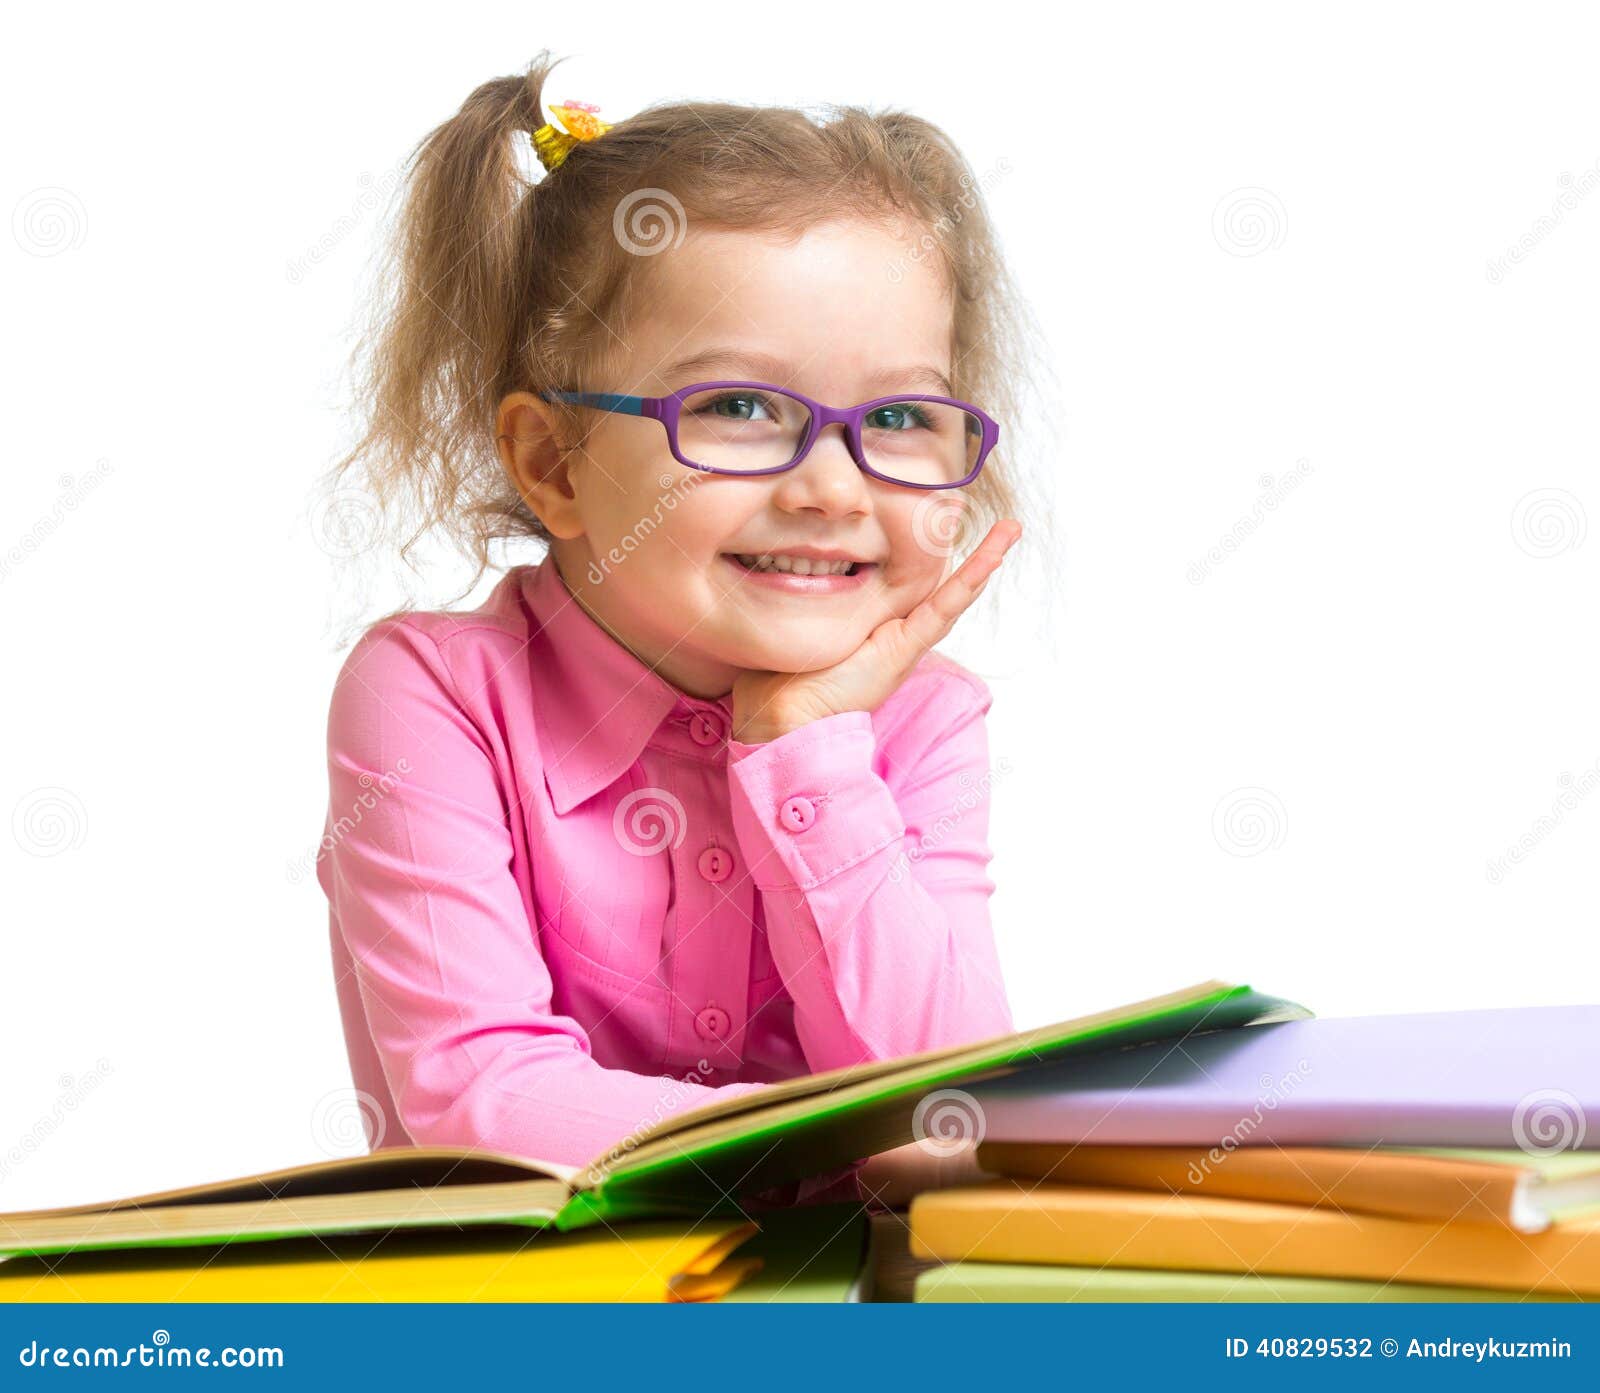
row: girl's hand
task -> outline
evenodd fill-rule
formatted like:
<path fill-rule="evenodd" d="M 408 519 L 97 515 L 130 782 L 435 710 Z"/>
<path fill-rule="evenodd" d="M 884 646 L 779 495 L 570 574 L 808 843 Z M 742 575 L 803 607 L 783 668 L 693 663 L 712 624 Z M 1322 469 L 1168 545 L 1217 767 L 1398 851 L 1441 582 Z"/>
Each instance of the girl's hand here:
<path fill-rule="evenodd" d="M 742 671 L 733 684 L 733 739 L 746 743 L 763 743 L 826 716 L 855 710 L 872 711 L 897 689 L 923 655 L 944 637 L 981 592 L 1009 548 L 1021 534 L 1021 523 L 1005 518 L 992 527 L 980 545 L 955 572 L 903 618 L 890 619 L 877 627 L 854 653 L 833 666 L 813 672 L 797 673 Z"/>

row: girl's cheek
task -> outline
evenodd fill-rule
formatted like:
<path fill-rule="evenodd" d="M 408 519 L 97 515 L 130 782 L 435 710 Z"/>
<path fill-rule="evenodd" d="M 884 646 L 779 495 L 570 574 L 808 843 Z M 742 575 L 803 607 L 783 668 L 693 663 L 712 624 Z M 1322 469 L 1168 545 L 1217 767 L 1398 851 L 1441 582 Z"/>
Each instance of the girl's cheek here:
<path fill-rule="evenodd" d="M 895 534 L 891 542 L 889 560 L 885 570 L 885 581 L 896 588 L 920 589 L 925 595 L 937 582 L 948 564 L 949 557 L 939 538 L 926 536 L 913 527 Z"/>

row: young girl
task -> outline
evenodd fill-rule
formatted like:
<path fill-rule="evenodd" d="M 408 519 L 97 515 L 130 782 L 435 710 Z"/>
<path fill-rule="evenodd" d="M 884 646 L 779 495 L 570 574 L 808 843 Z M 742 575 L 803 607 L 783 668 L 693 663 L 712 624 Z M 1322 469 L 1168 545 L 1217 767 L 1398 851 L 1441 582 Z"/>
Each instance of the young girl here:
<path fill-rule="evenodd" d="M 400 612 L 366 630 L 337 677 L 328 727 L 330 805 L 318 877 L 329 899 L 335 971 L 355 1084 L 372 1099 L 374 1145 L 455 1144 L 581 1164 L 671 1114 L 798 1075 L 994 1036 L 1013 1028 L 988 916 L 986 685 L 932 649 L 973 601 L 1021 531 L 995 446 L 1004 391 L 1005 281 L 965 164 L 938 130 L 915 117 L 842 109 L 822 124 L 797 111 L 708 104 L 658 106 L 606 127 L 592 108 L 569 102 L 548 125 L 540 95 L 551 66 L 544 55 L 525 74 L 485 83 L 417 148 L 397 243 L 398 264 L 369 349 L 370 428 L 339 471 L 361 462 L 369 485 L 469 544 L 483 574 L 492 542 L 533 535 L 547 546 L 539 564 L 514 566 L 473 612 Z M 515 156 L 519 132 L 530 136 L 547 173 L 530 187 Z M 951 574 L 952 533 L 982 540 Z"/>

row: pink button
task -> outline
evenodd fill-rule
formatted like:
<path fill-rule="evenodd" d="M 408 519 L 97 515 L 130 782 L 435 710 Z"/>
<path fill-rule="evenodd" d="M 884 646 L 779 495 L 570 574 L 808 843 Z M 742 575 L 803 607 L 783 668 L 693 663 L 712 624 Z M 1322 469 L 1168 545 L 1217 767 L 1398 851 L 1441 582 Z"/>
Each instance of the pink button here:
<path fill-rule="evenodd" d="M 713 1006 L 708 1006 L 697 1013 L 695 1020 L 695 1031 L 702 1039 L 721 1039 L 729 1029 L 730 1022 L 726 1010 Z"/>
<path fill-rule="evenodd" d="M 714 717 L 702 712 L 697 712 L 688 724 L 691 737 L 698 745 L 709 746 L 719 743 L 723 737 L 721 723 Z"/>
<path fill-rule="evenodd" d="M 709 847 L 702 852 L 698 860 L 698 870 L 705 880 L 715 883 L 723 881 L 730 875 L 732 868 L 732 858 L 729 852 L 719 847 Z"/>
<path fill-rule="evenodd" d="M 815 807 L 810 800 L 802 796 L 794 796 L 785 801 L 780 810 L 779 818 L 780 824 L 787 830 L 794 832 L 802 831 L 812 825 L 815 818 Z"/>

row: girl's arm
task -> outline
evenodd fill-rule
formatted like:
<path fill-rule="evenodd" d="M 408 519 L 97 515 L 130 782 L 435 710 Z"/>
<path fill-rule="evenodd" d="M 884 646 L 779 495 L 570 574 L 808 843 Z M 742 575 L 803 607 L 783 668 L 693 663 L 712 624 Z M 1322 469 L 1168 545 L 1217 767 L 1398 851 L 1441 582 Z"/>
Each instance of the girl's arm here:
<path fill-rule="evenodd" d="M 847 711 L 818 719 L 762 744 L 729 741 L 732 820 L 754 882 L 764 895 L 769 947 L 794 1002 L 797 1033 L 811 1069 L 817 1071 L 1010 1033 L 1013 1028 L 990 924 L 987 831 L 990 778 L 984 717 L 993 699 L 980 679 L 935 659 L 917 681 L 923 697 L 885 737 L 886 778 L 876 773 L 877 736 L 867 711 Z"/>
<path fill-rule="evenodd" d="M 485 736 L 465 711 L 443 656 L 431 637 L 402 621 L 386 621 L 366 633 L 347 658 L 334 687 L 328 730 L 331 841 L 318 873 L 352 957 L 367 1020 L 400 1119 L 414 1143 L 479 1147 L 577 1166 L 595 1159 L 615 1144 L 665 1116 L 766 1086 L 747 1082 L 716 1087 L 603 1067 L 591 1057 L 589 1040 L 580 1023 L 552 1008 L 552 981 L 513 870 L 509 807 Z"/>

